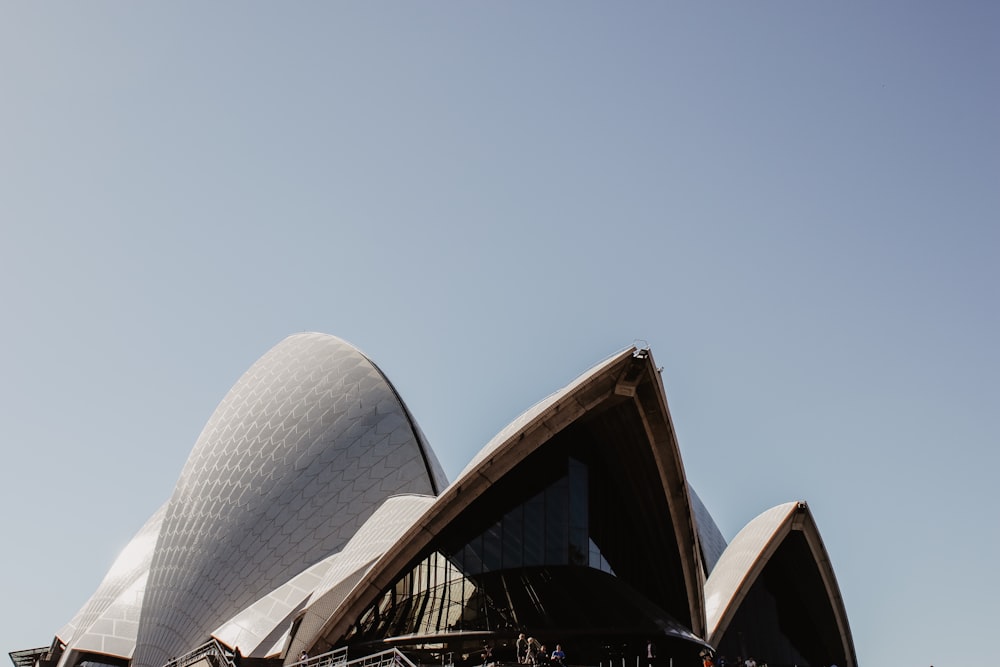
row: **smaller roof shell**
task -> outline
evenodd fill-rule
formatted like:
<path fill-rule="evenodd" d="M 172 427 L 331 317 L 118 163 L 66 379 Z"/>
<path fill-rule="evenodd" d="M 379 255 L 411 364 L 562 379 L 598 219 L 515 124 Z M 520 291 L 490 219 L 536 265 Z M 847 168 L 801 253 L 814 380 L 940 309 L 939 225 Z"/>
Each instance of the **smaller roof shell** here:
<path fill-rule="evenodd" d="M 95 592 L 68 624 L 60 630 L 58 637 L 68 645 L 60 660 L 60 665 L 66 665 L 80 651 L 91 651 L 127 659 L 131 657 L 135 647 L 142 600 L 157 539 L 167 508 L 165 503 L 149 518 L 118 556 Z"/>
<path fill-rule="evenodd" d="M 804 500 L 782 504 L 763 512 L 747 524 L 733 540 L 722 554 L 705 584 L 705 606 L 708 640 L 714 647 L 718 645 L 743 601 L 773 555 L 792 531 L 802 531 L 817 565 L 837 622 L 840 635 L 848 660 L 846 667 L 856 667 L 857 661 L 844 603 L 826 550 L 811 512 Z"/>

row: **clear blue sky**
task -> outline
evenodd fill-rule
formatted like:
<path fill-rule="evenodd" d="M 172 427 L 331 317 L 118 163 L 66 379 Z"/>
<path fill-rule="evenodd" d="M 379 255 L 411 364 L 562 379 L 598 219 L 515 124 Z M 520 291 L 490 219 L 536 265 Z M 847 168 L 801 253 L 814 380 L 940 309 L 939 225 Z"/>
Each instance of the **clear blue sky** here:
<path fill-rule="evenodd" d="M 757 513 L 787 500 L 809 500 L 839 577 L 862 665 L 968 665 L 981 660 L 997 619 L 998 487 L 1000 172 L 1000 5 L 994 2 L 472 3 L 11 3 L 0 3 L 0 328 L 3 453 L 0 648 L 6 651 L 45 645 L 92 593 L 120 548 L 167 497 L 197 435 L 225 392 L 258 357 L 287 334 L 310 329 L 339 335 L 367 352 L 396 384 L 452 478 L 508 420 L 603 357 L 640 339 L 649 341 L 664 378 L 689 477 L 729 539 Z"/>

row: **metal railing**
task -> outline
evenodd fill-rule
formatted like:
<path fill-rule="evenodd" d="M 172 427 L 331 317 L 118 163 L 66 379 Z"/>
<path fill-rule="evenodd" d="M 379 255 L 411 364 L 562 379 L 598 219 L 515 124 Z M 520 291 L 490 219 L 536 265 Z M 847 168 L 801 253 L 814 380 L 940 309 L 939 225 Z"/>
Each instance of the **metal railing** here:
<path fill-rule="evenodd" d="M 396 648 L 388 649 L 384 651 L 351 660 L 347 659 L 347 647 L 342 647 L 326 653 L 290 664 L 288 667 L 418 667 L 408 657 Z M 188 667 L 185 665 L 180 665 L 176 667 Z"/>
<path fill-rule="evenodd" d="M 381 652 L 353 660 L 346 663 L 344 667 L 418 667 L 408 657 L 396 648 L 392 648 Z"/>
<path fill-rule="evenodd" d="M 419 667 L 406 656 L 399 649 L 393 648 L 352 660 L 347 659 L 348 647 L 342 647 L 317 656 L 291 663 L 287 667 Z M 214 638 L 186 654 L 171 659 L 162 667 L 191 667 L 200 661 L 205 660 L 213 667 L 238 667 L 233 660 L 233 654 Z"/>
<path fill-rule="evenodd" d="M 232 653 L 228 651 L 214 638 L 186 654 L 173 658 L 164 665 L 164 667 L 189 667 L 202 660 L 207 660 L 211 663 L 211 658 L 215 657 L 216 663 L 216 667 L 235 667 L 232 657 Z"/>
<path fill-rule="evenodd" d="M 308 658 L 291 664 L 289 667 L 342 667 L 347 664 L 347 647 L 342 647 L 317 656 Z"/>

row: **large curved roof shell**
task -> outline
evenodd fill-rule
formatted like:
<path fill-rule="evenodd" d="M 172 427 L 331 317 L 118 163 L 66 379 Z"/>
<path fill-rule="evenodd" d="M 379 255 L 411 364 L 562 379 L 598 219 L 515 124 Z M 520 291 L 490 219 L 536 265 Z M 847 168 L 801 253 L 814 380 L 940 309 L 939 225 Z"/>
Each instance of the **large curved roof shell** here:
<path fill-rule="evenodd" d="M 57 635 L 68 645 L 59 664 L 64 665 L 75 655 L 74 651 L 91 651 L 126 658 L 131 657 L 135 646 L 143 592 L 157 539 L 167 508 L 165 503 L 145 523 L 118 556 L 95 592 L 76 615 Z"/>
<path fill-rule="evenodd" d="M 294 639 L 293 647 L 322 648 L 336 643 L 362 611 L 376 599 L 430 543 L 433 539 L 482 494 L 528 457 L 574 423 L 616 401 L 632 401 L 640 423 L 634 428 L 645 434 L 668 506 L 680 556 L 680 585 L 684 592 L 686 609 L 681 617 L 696 635 L 703 636 L 703 580 L 687 485 L 660 378 L 648 351 L 630 348 L 602 362 L 559 391 L 537 403 L 497 434 L 435 502 L 398 541 L 396 547 L 384 554 L 350 592 L 336 611 L 331 613 L 323 627 L 312 633 L 300 632 Z"/>
<path fill-rule="evenodd" d="M 232 388 L 207 423 L 185 465 L 167 509 L 147 584 L 133 665 L 157 667 L 208 639 L 208 633 L 310 566 L 339 551 L 385 498 L 399 493 L 436 494 L 445 482 L 443 471 L 395 391 L 375 365 L 349 343 L 325 334 L 298 334 L 285 339 L 256 362 Z"/>
<path fill-rule="evenodd" d="M 744 527 L 725 550 L 705 584 L 706 618 L 709 642 L 717 647 L 724 640 L 732 622 L 749 598 L 771 562 L 791 542 L 804 543 L 804 548 L 793 552 L 792 562 L 782 562 L 781 575 L 787 577 L 810 571 L 816 572 L 822 589 L 818 594 L 825 598 L 818 605 L 832 615 L 842 657 L 846 667 L 855 667 L 857 663 L 852 637 L 842 597 L 829 558 L 815 522 L 805 501 L 786 503 L 763 512 Z M 799 595 L 817 593 L 813 591 L 802 591 L 803 585 L 798 581 Z M 827 624 L 822 624 L 821 630 L 828 630 Z M 827 658 L 826 663 L 838 661 Z"/>

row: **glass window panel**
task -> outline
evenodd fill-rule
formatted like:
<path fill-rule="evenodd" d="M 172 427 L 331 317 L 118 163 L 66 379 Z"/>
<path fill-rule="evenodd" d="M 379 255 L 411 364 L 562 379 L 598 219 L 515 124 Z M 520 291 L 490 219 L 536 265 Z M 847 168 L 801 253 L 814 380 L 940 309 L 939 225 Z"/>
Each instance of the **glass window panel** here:
<path fill-rule="evenodd" d="M 430 557 L 430 569 L 429 586 L 435 588 L 444 584 L 447 578 L 448 561 L 439 552 L 434 552 Z"/>
<path fill-rule="evenodd" d="M 464 546 L 454 551 L 449 552 L 449 560 L 458 568 L 464 571 L 465 567 L 465 550 Z"/>
<path fill-rule="evenodd" d="M 465 629 L 462 624 L 463 620 L 463 612 L 467 601 L 465 593 L 466 586 L 464 577 L 457 576 L 450 581 L 449 586 L 448 597 L 449 603 L 446 609 L 444 621 L 448 628 L 452 630 L 460 630 Z"/>
<path fill-rule="evenodd" d="M 439 597 L 440 589 L 436 587 L 427 592 L 423 608 L 420 615 L 417 620 L 416 627 L 418 632 L 427 633 L 436 631 L 440 613 L 440 599 Z"/>
<path fill-rule="evenodd" d="M 478 535 L 469 542 L 463 549 L 464 570 L 467 574 L 472 575 L 483 573 L 482 544 L 482 535 Z"/>
<path fill-rule="evenodd" d="M 414 602 L 405 620 L 406 622 L 402 632 L 411 633 L 416 632 L 420 626 L 424 611 L 428 603 L 428 593 L 424 590 L 413 597 Z"/>
<path fill-rule="evenodd" d="M 476 591 L 470 598 L 469 602 L 466 608 L 464 621 L 466 629 L 471 630 L 486 630 L 485 618 L 484 597 L 480 591 Z"/>
<path fill-rule="evenodd" d="M 502 565 L 503 569 L 509 569 L 522 567 L 523 563 L 522 547 L 523 543 L 523 506 L 518 506 L 506 514 L 503 521 L 503 530 L 502 534 L 503 542 Z"/>
<path fill-rule="evenodd" d="M 589 524 L 588 517 L 588 480 L 587 467 L 582 462 L 570 458 L 568 479 L 569 491 L 569 520 L 571 528 L 587 528 Z"/>
<path fill-rule="evenodd" d="M 575 565 L 587 565 L 589 557 L 589 548 L 586 528 L 580 528 L 574 527 L 570 529 L 569 538 L 569 563 Z"/>
<path fill-rule="evenodd" d="M 570 458 L 568 475 L 569 495 L 569 547 L 570 563 L 577 565 L 587 565 L 589 561 L 588 508 L 588 475 L 587 467 L 581 462 Z"/>
<path fill-rule="evenodd" d="M 501 535 L 502 535 L 500 522 L 498 522 L 489 528 L 483 535 L 483 559 L 485 571 L 494 571 L 501 569 L 501 552 L 502 544 Z"/>
<path fill-rule="evenodd" d="M 508 607 L 513 592 L 516 605 L 542 613 L 531 586 L 497 587 L 494 573 L 534 566 L 576 564 L 614 574 L 606 558 L 590 535 L 599 535 L 601 543 L 614 544 L 624 536 L 620 517 L 600 513 L 590 517 L 589 495 L 602 490 L 589 488 L 590 479 L 597 473 L 582 462 L 567 457 L 564 461 L 566 473 L 542 490 L 504 513 L 496 512 L 491 527 L 461 544 L 463 537 L 455 533 L 445 537 L 447 551 L 434 551 L 401 578 L 363 614 L 357 631 L 374 637 L 376 629 L 381 637 L 412 632 L 430 633 L 463 630 L 501 631 L 514 628 L 516 617 Z M 526 581 L 529 571 L 511 572 L 502 575 L 509 583 Z M 590 520 L 605 522 L 605 530 L 596 532 L 591 529 Z M 559 615 L 568 619 L 574 609 L 561 609 Z M 489 521 L 489 515 L 477 518 Z"/>
<path fill-rule="evenodd" d="M 567 564 L 569 540 L 568 529 L 568 480 L 564 477 L 546 489 L 545 494 L 546 515 L 545 536 L 545 563 L 554 565 Z"/>
<path fill-rule="evenodd" d="M 523 522 L 523 562 L 525 566 L 538 566 L 544 564 L 545 554 L 545 522 L 544 518 L 545 508 L 544 493 L 539 493 L 528 500 L 524 507 Z"/>

